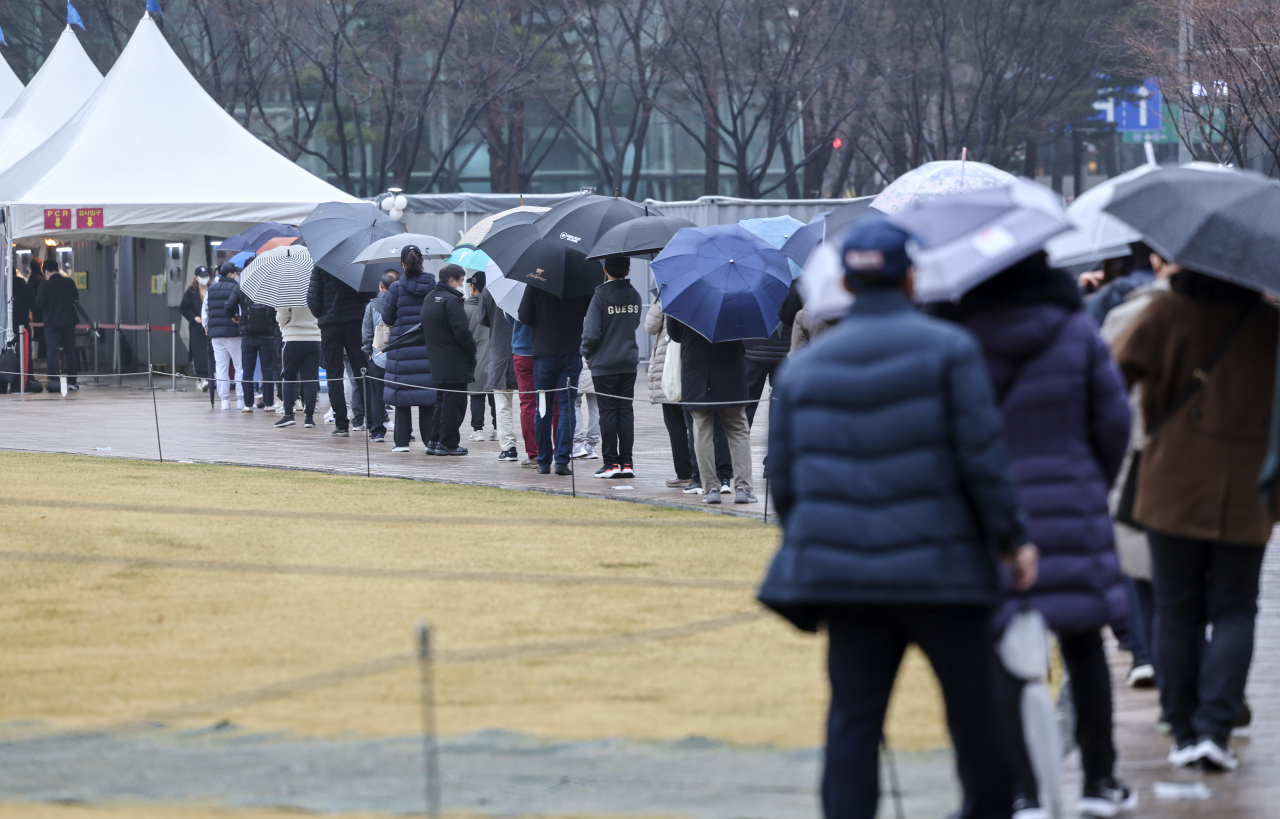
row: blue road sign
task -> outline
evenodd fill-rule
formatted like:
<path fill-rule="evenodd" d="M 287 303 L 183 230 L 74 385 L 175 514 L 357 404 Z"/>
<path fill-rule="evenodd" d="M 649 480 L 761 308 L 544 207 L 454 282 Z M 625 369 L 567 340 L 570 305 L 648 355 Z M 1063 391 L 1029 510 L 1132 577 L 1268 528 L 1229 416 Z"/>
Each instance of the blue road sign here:
<path fill-rule="evenodd" d="M 1094 103 L 1093 108 L 1099 112 L 1094 118 L 1114 124 L 1118 132 L 1160 132 L 1163 127 L 1163 101 L 1158 82 L 1153 78 L 1146 78 L 1142 86 L 1129 92 L 1137 97 L 1136 101 L 1118 100 L 1114 97 L 1104 97 Z"/>

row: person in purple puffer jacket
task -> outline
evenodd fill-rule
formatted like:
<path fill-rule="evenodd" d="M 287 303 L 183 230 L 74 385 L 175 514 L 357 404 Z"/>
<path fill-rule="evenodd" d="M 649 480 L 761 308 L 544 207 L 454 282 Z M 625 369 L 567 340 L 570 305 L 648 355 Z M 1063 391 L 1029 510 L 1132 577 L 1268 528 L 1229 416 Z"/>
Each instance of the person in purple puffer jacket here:
<path fill-rule="evenodd" d="M 935 311 L 962 324 L 978 339 L 1003 416 L 1013 469 L 1028 517 L 1027 538 L 1040 548 L 1040 576 L 1027 595 L 1017 595 L 1006 582 L 1007 599 L 994 620 L 1000 632 L 1017 610 L 1028 605 L 1038 609 L 1058 637 L 1077 715 L 1076 739 L 1081 749 L 1085 785 L 1079 811 L 1085 816 L 1114 816 L 1137 800 L 1114 776 L 1116 755 L 1112 734 L 1112 694 L 1100 629 L 1126 615 L 1127 604 L 1108 508 L 1108 492 L 1119 470 L 1130 433 L 1130 410 L 1121 376 L 1084 305 L 1077 286 L 1067 274 L 1049 267 L 1043 251 L 1023 260 L 968 292 L 959 303 Z M 1004 702 L 1010 705 L 1010 731 L 1018 777 L 1015 786 L 1019 808 L 1036 807 L 1036 784 L 1021 737 L 1016 680 L 1010 676 Z"/>

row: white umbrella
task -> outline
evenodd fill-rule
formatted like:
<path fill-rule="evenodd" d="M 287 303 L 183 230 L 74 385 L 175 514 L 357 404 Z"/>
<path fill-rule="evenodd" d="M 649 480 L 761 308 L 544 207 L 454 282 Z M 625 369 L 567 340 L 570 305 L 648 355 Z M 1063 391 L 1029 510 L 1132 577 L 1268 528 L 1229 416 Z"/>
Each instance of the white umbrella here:
<path fill-rule="evenodd" d="M 806 316 L 819 321 L 830 321 L 842 317 L 853 302 L 853 296 L 844 286 L 844 270 L 838 246 L 830 241 L 818 246 L 809 257 L 798 280 L 798 285 L 805 307 Z"/>
<path fill-rule="evenodd" d="M 305 306 L 307 291 L 314 264 L 308 248 L 299 246 L 281 246 L 260 254 L 246 267 L 241 279 L 240 287 L 254 302 L 273 307 L 286 307 Z"/>
<path fill-rule="evenodd" d="M 354 260 L 355 263 L 364 263 L 399 262 L 401 250 L 408 245 L 415 245 L 421 250 L 424 259 L 443 259 L 452 253 L 453 247 L 439 238 L 423 234 L 401 233 L 378 240 L 359 253 Z"/>
<path fill-rule="evenodd" d="M 517 315 L 527 285 L 523 282 L 515 281 L 507 278 L 494 262 L 490 261 L 485 268 L 486 288 L 493 296 L 498 307 L 513 318 Z"/>
<path fill-rule="evenodd" d="M 907 248 L 916 267 L 915 290 L 918 302 L 932 302 L 959 299 L 964 293 L 1016 262 L 1043 248 L 1047 240 L 1072 228 L 1056 192 L 1028 180 L 1017 180 L 1007 187 L 957 194 L 919 202 L 889 218 L 918 239 Z"/>
<path fill-rule="evenodd" d="M 897 213 L 918 202 L 952 194 L 1002 187 L 1012 184 L 1017 177 L 984 163 L 962 159 L 929 162 L 902 175 L 889 185 L 871 202 L 870 206 L 885 213 Z"/>

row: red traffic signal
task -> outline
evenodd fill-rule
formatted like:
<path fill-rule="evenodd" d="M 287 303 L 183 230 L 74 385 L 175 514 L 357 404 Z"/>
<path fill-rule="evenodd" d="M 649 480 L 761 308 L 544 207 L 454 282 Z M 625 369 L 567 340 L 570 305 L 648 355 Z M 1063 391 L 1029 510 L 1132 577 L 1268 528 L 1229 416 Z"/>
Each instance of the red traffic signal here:
<path fill-rule="evenodd" d="M 843 147 L 844 142 L 842 138 L 837 137 L 832 140 L 832 147 L 834 150 L 838 150 Z"/>

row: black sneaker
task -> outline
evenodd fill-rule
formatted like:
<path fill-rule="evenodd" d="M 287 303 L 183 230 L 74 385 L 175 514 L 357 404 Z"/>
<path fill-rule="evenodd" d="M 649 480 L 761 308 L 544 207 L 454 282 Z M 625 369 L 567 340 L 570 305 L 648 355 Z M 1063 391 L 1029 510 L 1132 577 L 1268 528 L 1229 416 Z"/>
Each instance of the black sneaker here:
<path fill-rule="evenodd" d="M 1079 815 L 1085 817 L 1098 817 L 1102 819 L 1111 819 L 1123 812 L 1135 808 L 1138 803 L 1138 795 L 1114 777 L 1103 780 L 1085 784 L 1077 808 Z"/>
<path fill-rule="evenodd" d="M 1207 772 L 1217 772 L 1234 771 L 1238 766 L 1238 761 L 1230 747 L 1229 740 L 1220 740 L 1206 736 L 1201 738 L 1195 748 L 1195 752 L 1199 766 Z"/>
<path fill-rule="evenodd" d="M 281 428 L 295 425 L 296 421 L 293 417 L 287 416 L 280 419 L 272 425 L 277 428 Z"/>
<path fill-rule="evenodd" d="M 383 434 L 375 434 L 370 437 L 370 441 L 376 443 L 381 443 L 385 441 L 385 438 Z"/>
<path fill-rule="evenodd" d="M 734 490 L 730 483 L 729 479 L 721 479 L 720 494 L 733 494 Z"/>
<path fill-rule="evenodd" d="M 439 455 L 439 443 L 435 441 L 428 441 L 425 446 L 426 454 L 431 455 Z"/>
<path fill-rule="evenodd" d="M 464 456 L 468 454 L 468 449 L 460 446 L 449 448 L 442 445 L 438 445 L 434 454 L 441 456 Z"/>
<path fill-rule="evenodd" d="M 517 451 L 514 447 L 499 453 L 498 458 L 499 461 L 519 461 L 519 456 Z"/>
<path fill-rule="evenodd" d="M 611 464 L 606 464 L 594 473 L 594 478 L 605 479 L 618 477 L 621 470 L 619 466 Z"/>
<path fill-rule="evenodd" d="M 538 474 L 550 474 L 551 470 L 549 465 L 537 464 L 537 470 Z"/>
<path fill-rule="evenodd" d="M 563 464 L 557 463 L 554 470 L 556 475 L 565 476 L 571 474 L 571 468 L 569 464 Z"/>
<path fill-rule="evenodd" d="M 68 391 L 79 391 L 80 388 L 78 384 L 73 383 L 68 385 Z"/>
<path fill-rule="evenodd" d="M 304 421 L 303 426 L 308 429 L 315 428 L 316 424 L 313 418 L 307 417 Z"/>
<path fill-rule="evenodd" d="M 692 480 L 681 490 L 685 494 L 703 494 L 703 488 L 698 480 Z"/>
<path fill-rule="evenodd" d="M 631 462 L 624 462 L 619 468 L 619 473 L 614 477 L 623 478 L 634 478 L 635 474 Z"/>
<path fill-rule="evenodd" d="M 345 429 L 335 428 L 331 433 L 331 437 L 349 437 L 349 430 Z"/>

